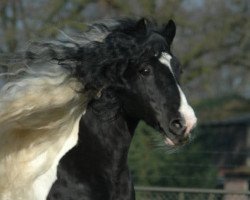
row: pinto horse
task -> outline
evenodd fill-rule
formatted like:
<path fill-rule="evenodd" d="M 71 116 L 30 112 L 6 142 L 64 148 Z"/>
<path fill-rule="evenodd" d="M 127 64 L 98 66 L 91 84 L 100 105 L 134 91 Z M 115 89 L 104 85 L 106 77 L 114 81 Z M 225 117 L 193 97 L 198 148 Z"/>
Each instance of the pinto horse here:
<path fill-rule="evenodd" d="M 50 191 L 48 200 L 131 200 L 135 199 L 134 190 L 127 163 L 127 157 L 130 144 L 136 127 L 139 121 L 143 120 L 156 129 L 162 134 L 165 139 L 165 143 L 173 147 L 182 145 L 188 142 L 190 132 L 196 123 L 196 119 L 193 110 L 187 103 L 187 101 L 179 85 L 180 67 L 177 58 L 173 56 L 170 50 L 170 46 L 175 35 L 175 24 L 170 20 L 167 25 L 159 29 L 143 19 L 129 27 L 123 26 L 119 27 L 107 37 L 107 43 L 113 43 L 111 47 L 116 51 L 118 57 L 122 57 L 118 64 L 114 61 L 113 65 L 118 65 L 119 68 L 125 68 L 121 78 L 119 76 L 119 84 L 115 83 L 103 90 L 100 98 L 92 100 L 87 107 L 86 113 L 80 122 L 79 140 L 77 145 L 64 156 L 60 162 L 58 172 L 58 178 Z M 128 38 L 127 42 L 123 41 L 123 37 Z M 132 51 L 128 55 L 126 51 Z M 135 50 L 138 49 L 139 53 Z"/>
<path fill-rule="evenodd" d="M 94 100 L 100 98 L 103 90 L 111 89 L 120 102 L 124 117 L 132 123 L 136 124 L 142 119 L 162 133 L 166 144 L 176 146 L 183 144 L 188 140 L 190 133 L 196 122 L 196 118 L 192 109 L 189 105 L 179 85 L 179 77 L 180 71 L 178 62 L 171 52 L 170 47 L 175 34 L 175 25 L 173 21 L 164 26 L 160 26 L 145 19 L 137 20 L 128 19 L 124 20 L 114 20 L 93 24 L 90 29 L 80 37 L 46 42 L 33 43 L 21 59 L 26 62 L 18 62 L 18 69 L 0 74 L 4 78 L 5 84 L 0 90 L 0 199 L 5 200 L 44 200 L 56 178 L 57 166 L 60 159 L 73 147 L 77 144 L 79 121 L 86 111 L 86 107 Z"/>

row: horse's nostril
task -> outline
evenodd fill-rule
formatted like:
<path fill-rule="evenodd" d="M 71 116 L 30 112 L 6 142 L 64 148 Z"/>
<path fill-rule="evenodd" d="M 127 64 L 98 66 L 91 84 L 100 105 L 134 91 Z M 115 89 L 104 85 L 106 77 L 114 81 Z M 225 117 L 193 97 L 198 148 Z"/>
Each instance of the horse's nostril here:
<path fill-rule="evenodd" d="M 175 121 L 173 124 L 173 127 L 177 129 L 179 129 L 183 126 L 182 125 L 179 121 Z"/>
<path fill-rule="evenodd" d="M 181 119 L 175 119 L 171 121 L 170 126 L 173 128 L 178 130 L 182 128 L 183 127 L 183 123 Z"/>
<path fill-rule="evenodd" d="M 185 122 L 181 119 L 175 119 L 170 122 L 170 127 L 169 125 L 170 130 L 173 134 L 180 135 L 184 135 L 187 127 L 186 128 Z"/>

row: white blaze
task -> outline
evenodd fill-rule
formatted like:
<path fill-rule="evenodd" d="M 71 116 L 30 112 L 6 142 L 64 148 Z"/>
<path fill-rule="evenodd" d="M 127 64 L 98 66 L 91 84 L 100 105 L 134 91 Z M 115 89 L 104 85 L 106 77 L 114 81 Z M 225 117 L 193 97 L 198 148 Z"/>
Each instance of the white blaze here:
<path fill-rule="evenodd" d="M 185 121 L 187 129 L 186 132 L 186 134 L 190 132 L 192 128 L 196 125 L 197 121 L 197 119 L 195 115 L 194 111 L 190 105 L 189 105 L 185 96 L 182 90 L 179 85 L 177 85 L 180 93 L 181 103 L 180 101 L 179 113 L 181 114 Z"/>
<path fill-rule="evenodd" d="M 172 74 L 174 75 L 173 70 L 172 70 L 170 62 L 172 58 L 172 56 L 167 53 L 163 52 L 161 55 L 161 57 L 159 59 L 160 62 L 169 68 Z"/>
<path fill-rule="evenodd" d="M 187 127 L 186 134 L 188 134 L 195 125 L 197 121 L 194 111 L 190 105 L 189 105 L 185 96 L 185 95 L 176 80 L 176 84 L 178 88 L 180 96 L 180 106 L 178 110 L 181 115 L 185 121 Z M 169 69 L 173 75 L 174 79 L 175 77 L 170 62 L 172 58 L 168 53 L 165 52 L 164 51 L 159 59 L 160 62 L 169 68 Z"/>

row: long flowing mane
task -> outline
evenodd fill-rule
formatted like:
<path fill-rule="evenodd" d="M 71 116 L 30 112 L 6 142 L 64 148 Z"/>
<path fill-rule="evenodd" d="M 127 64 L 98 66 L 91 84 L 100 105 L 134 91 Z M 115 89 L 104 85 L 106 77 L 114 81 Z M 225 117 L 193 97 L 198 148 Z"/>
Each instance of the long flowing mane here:
<path fill-rule="evenodd" d="M 24 200 L 45 199 L 49 189 L 56 177 L 56 167 L 61 157 L 77 143 L 78 135 L 78 126 L 80 118 L 84 114 L 88 101 L 97 96 L 108 80 L 106 80 L 99 75 L 103 72 L 94 65 L 90 65 L 91 61 L 101 48 L 97 48 L 104 38 L 111 32 L 125 27 L 123 21 L 110 21 L 98 23 L 91 26 L 89 30 L 85 34 L 78 38 L 72 38 L 68 37 L 64 40 L 58 40 L 46 42 L 33 43 L 22 56 L 22 62 L 18 62 L 19 66 L 15 66 L 15 70 L 0 74 L 5 83 L 0 90 L 0 190 L 0 200 Z M 99 59 L 105 59 L 102 55 L 99 55 Z M 133 24 L 131 20 L 127 24 Z"/>

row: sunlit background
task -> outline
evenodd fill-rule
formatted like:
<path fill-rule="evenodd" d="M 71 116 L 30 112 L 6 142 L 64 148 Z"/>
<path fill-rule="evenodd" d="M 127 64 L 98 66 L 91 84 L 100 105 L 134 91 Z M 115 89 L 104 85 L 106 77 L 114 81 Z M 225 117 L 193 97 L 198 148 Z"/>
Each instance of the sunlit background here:
<path fill-rule="evenodd" d="M 165 23 L 171 18 L 177 23 L 177 34 L 173 46 L 173 50 L 180 60 L 183 68 L 182 86 L 190 103 L 195 109 L 199 121 L 199 125 L 193 134 L 193 139 L 190 144 L 174 152 L 162 147 L 157 143 L 159 134 L 142 122 L 138 127 L 129 153 L 129 163 L 135 186 L 167 187 L 158 191 L 153 188 L 137 188 L 138 199 L 155 199 L 159 200 L 190 199 L 224 199 L 229 200 L 248 199 L 250 171 L 250 19 L 250 0 L 244 0 L 45 0 L 41 1 L 27 0 L 0 0 L 0 53 L 13 53 L 26 47 L 31 41 L 59 37 L 61 30 L 69 34 L 79 34 L 86 29 L 87 24 L 100 19 L 122 17 L 136 17 L 145 16 L 154 19 L 160 23 Z M 235 190 L 243 193 L 239 195 L 228 195 L 224 190 Z M 188 188 L 196 188 L 201 189 L 196 191 Z M 223 189 L 214 191 L 209 189 Z"/>

